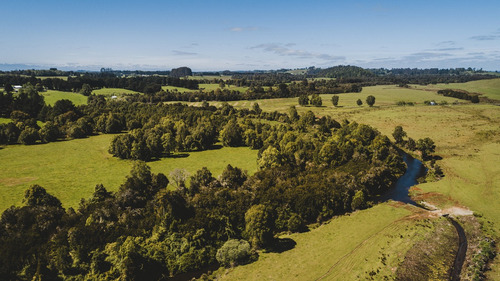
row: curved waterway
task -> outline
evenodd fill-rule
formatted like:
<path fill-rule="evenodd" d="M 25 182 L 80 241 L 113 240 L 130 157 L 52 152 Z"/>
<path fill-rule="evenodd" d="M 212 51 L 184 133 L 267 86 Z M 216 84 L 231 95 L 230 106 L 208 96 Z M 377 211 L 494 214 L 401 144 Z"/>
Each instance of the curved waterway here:
<path fill-rule="evenodd" d="M 425 174 L 427 170 L 420 160 L 413 157 L 406 153 L 402 152 L 403 159 L 407 166 L 405 173 L 400 177 L 394 185 L 382 198 L 383 202 L 384 201 L 391 199 L 395 201 L 398 201 L 417 206 L 416 202 L 412 200 L 409 196 L 409 191 L 410 187 L 418 184 L 417 179 Z"/>

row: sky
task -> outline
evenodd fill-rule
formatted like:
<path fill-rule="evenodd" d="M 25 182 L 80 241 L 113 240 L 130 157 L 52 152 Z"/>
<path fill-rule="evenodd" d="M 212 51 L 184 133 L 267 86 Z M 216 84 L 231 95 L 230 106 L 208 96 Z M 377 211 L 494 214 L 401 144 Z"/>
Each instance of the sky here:
<path fill-rule="evenodd" d="M 336 65 L 353 65 L 370 68 L 446 68 L 469 67 L 487 70 L 500 70 L 500 1 L 472 0 L 359 1 L 271 0 L 238 1 L 194 0 L 158 1 L 104 0 L 0 0 L 1 7 L 0 42 L 0 67 L 18 69 L 20 64 L 41 68 L 55 67 L 67 70 L 98 70 L 102 67 L 125 70 L 167 70 L 185 65 L 196 71 L 291 69 L 314 66 L 324 68 Z"/>

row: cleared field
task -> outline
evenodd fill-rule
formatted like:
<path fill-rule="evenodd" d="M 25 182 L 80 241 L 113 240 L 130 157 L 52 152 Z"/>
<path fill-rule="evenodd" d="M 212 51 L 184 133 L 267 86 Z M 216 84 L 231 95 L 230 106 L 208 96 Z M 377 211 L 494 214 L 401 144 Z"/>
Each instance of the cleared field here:
<path fill-rule="evenodd" d="M 45 103 L 49 105 L 54 105 L 56 101 L 64 99 L 67 99 L 71 101 L 76 105 L 82 105 L 87 103 L 87 97 L 82 95 L 78 93 L 59 91 L 53 90 L 49 90 L 45 92 L 43 92 L 39 93 L 44 96 Z"/>
<path fill-rule="evenodd" d="M 17 145 L 7 146 L 0 149 L 0 205 L 0 212 L 14 204 L 21 204 L 24 191 L 31 185 L 36 183 L 46 188 L 48 192 L 59 198 L 65 207 L 77 207 L 81 198 L 88 198 L 92 193 L 96 184 L 102 183 L 108 190 L 116 191 L 130 171 L 132 161 L 114 158 L 107 151 L 113 135 L 101 135 L 83 139 L 79 139 L 31 146 Z M 206 167 L 216 176 L 220 175 L 225 167 L 229 164 L 247 170 L 250 174 L 255 172 L 257 168 L 256 162 L 257 151 L 245 147 L 237 148 L 223 148 L 199 152 L 193 152 L 173 158 L 166 158 L 148 163 L 154 173 L 162 172 L 168 177 L 170 172 L 177 168 L 183 168 L 192 174 L 202 167 Z"/>
<path fill-rule="evenodd" d="M 443 158 L 437 162 L 443 169 L 445 177 L 438 181 L 421 184 L 411 190 L 417 194 L 438 193 L 446 200 L 430 202 L 442 207 L 452 204 L 465 206 L 480 214 L 493 223 L 494 229 L 500 234 L 500 111 L 498 106 L 487 104 L 474 104 L 468 103 L 444 106 L 426 106 L 422 104 L 424 100 L 445 100 L 450 104 L 457 99 L 439 96 L 435 92 L 401 88 L 392 86 L 365 87 L 361 93 L 340 94 L 339 108 L 328 105 L 324 107 L 297 107 L 299 114 L 311 109 L 318 116 L 328 115 L 339 121 L 345 119 L 371 125 L 390 137 L 396 125 L 401 125 L 411 138 L 416 139 L 429 137 L 436 142 L 436 154 Z M 368 256 L 352 255 L 349 249 L 330 249 L 338 243 L 358 243 L 367 253 L 383 247 L 374 243 L 369 246 L 357 240 L 339 236 L 345 234 L 346 226 L 340 224 L 335 227 L 340 235 L 330 241 L 330 232 L 321 228 L 310 232 L 318 232 L 317 237 L 312 237 L 310 233 L 294 234 L 293 238 L 298 245 L 291 251 L 280 254 L 263 254 L 257 263 L 237 268 L 227 276 L 227 280 L 254 280 L 258 279 L 273 280 L 314 280 L 320 276 L 326 266 L 313 264 L 308 260 L 337 262 L 339 257 L 331 252 L 338 251 L 337 255 L 350 255 L 343 261 L 324 280 L 352 280 L 365 279 L 363 275 L 357 276 L 352 273 L 363 274 L 367 268 L 375 268 Z M 297 98 L 289 99 L 261 100 L 257 101 L 264 110 L 270 111 L 276 110 L 286 112 L 291 105 L 297 105 Z M 364 101 L 369 93 L 376 97 L 375 107 L 356 106 L 355 101 L 359 98 Z M 488 276 L 492 280 L 500 280 L 500 261 L 496 259 Z M 254 101 L 239 101 L 230 103 L 237 107 L 250 108 Z M 404 248 L 399 249 L 384 247 L 384 252 L 391 256 L 404 252 Z M 400 100 L 416 102 L 416 106 L 401 107 L 393 105 Z M 379 216 L 385 216 L 374 208 L 363 211 Z M 324 105 L 330 102 L 327 95 L 322 95 Z M 305 243 L 313 243 L 305 247 L 300 247 L 303 235 Z M 448 88 L 456 88 L 453 83 Z M 352 224 L 364 224 L 359 221 Z"/>
<path fill-rule="evenodd" d="M 440 84 L 424 86 L 415 86 L 418 88 L 429 89 L 433 90 L 446 89 L 450 88 L 453 89 L 459 89 L 464 90 L 475 93 L 480 93 L 487 97 L 491 99 L 500 100 L 500 78 L 496 78 L 498 79 L 493 79 L 473 81 L 464 83 Z"/>
<path fill-rule="evenodd" d="M 163 91 L 164 90 L 168 90 L 173 91 L 175 90 L 181 92 L 195 92 L 199 90 L 194 90 L 181 87 L 169 86 L 162 86 Z M 219 84 L 199 84 L 199 89 L 205 91 L 209 92 L 210 91 L 214 91 L 219 88 Z M 247 87 L 239 87 L 231 85 L 227 85 L 224 89 L 232 90 L 235 91 L 244 92 L 249 88 Z"/>
<path fill-rule="evenodd" d="M 290 107 L 295 105 L 299 113 L 311 110 L 319 115 L 330 114 L 333 112 L 348 113 L 360 110 L 365 111 L 383 107 L 383 108 L 395 106 L 398 101 L 413 102 L 417 105 L 423 105 L 425 101 L 435 100 L 437 102 L 445 101 L 451 103 L 457 100 L 456 98 L 444 97 L 434 92 L 414 89 L 409 89 L 391 85 L 385 85 L 381 86 L 365 87 L 361 93 L 348 93 L 338 94 L 339 98 L 338 107 L 334 107 L 331 101 L 333 94 L 324 94 L 320 95 L 323 103 L 323 107 L 318 107 L 308 106 L 304 107 L 298 105 L 298 98 L 290 98 L 270 99 L 254 100 L 248 101 L 246 100 L 227 102 L 237 108 L 251 108 L 254 102 L 258 102 L 261 108 L 266 111 L 277 111 L 286 112 Z M 366 97 L 370 95 L 375 96 L 376 100 L 374 107 L 370 109 L 366 104 Z M 210 102 L 211 105 L 220 106 L 223 102 Z M 355 103 L 359 99 L 363 100 L 363 105 L 359 106 Z M 187 104 L 194 105 L 199 105 L 195 102 Z"/>
<path fill-rule="evenodd" d="M 0 124 L 4 124 L 9 123 L 12 121 L 10 118 L 0 118 Z"/>
<path fill-rule="evenodd" d="M 101 88 L 103 89 L 99 89 L 92 91 L 93 94 L 98 95 L 102 95 L 110 97 L 113 96 L 120 96 L 124 94 L 141 94 L 138 92 L 126 89 L 120 88 Z"/>
<path fill-rule="evenodd" d="M 394 278 L 395 269 L 404 258 L 406 251 L 427 232 L 432 230 L 428 223 L 421 221 L 417 224 L 415 220 L 409 218 L 412 207 L 402 207 L 392 203 L 384 203 L 363 211 L 358 211 L 348 216 L 342 216 L 335 218 L 330 222 L 306 233 L 287 235 L 280 237 L 294 240 L 297 244 L 293 249 L 280 253 L 261 253 L 257 262 L 227 270 L 218 271 L 222 280 L 373 280 L 383 280 L 386 275 L 389 281 Z"/>
<path fill-rule="evenodd" d="M 65 81 L 69 80 L 68 79 L 68 76 L 37 76 L 36 78 L 43 80 L 50 78 L 53 79 L 61 79 Z"/>

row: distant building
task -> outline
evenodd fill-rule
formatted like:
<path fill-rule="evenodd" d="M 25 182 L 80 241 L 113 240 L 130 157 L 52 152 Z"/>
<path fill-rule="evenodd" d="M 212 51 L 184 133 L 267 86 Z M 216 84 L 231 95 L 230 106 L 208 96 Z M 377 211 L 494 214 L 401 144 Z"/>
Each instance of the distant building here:
<path fill-rule="evenodd" d="M 22 90 L 22 86 L 20 85 L 14 85 L 13 88 L 15 92 L 18 92 L 21 88 Z"/>

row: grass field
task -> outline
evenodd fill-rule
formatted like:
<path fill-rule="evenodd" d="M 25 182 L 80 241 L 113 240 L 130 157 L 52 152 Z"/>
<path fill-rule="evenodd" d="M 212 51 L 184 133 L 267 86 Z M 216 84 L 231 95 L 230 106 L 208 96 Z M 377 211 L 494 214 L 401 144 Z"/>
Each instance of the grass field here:
<path fill-rule="evenodd" d="M 341 216 L 332 220 L 332 221 L 306 233 L 287 235 L 280 237 L 293 239 L 297 244 L 293 249 L 280 253 L 261 253 L 257 262 L 220 272 L 221 280 L 365 280 L 371 280 L 370 272 L 373 272 L 375 280 L 384 280 L 384 275 L 393 280 L 396 266 L 404 259 L 404 255 L 421 236 L 432 229 L 426 222 L 409 219 L 410 209 L 415 207 L 399 207 L 394 204 L 385 203 L 363 211 L 358 211 L 348 216 Z"/>
<path fill-rule="evenodd" d="M 59 91 L 53 90 L 49 90 L 45 92 L 41 92 L 40 94 L 44 96 L 45 103 L 49 105 L 54 105 L 56 101 L 63 99 L 67 99 L 71 101 L 76 105 L 80 105 L 88 103 L 87 102 L 87 97 L 78 93 L 68 92 Z"/>
<path fill-rule="evenodd" d="M 98 95 L 103 95 L 109 97 L 114 96 L 118 96 L 118 97 L 124 94 L 141 94 L 138 92 L 126 89 L 120 88 L 101 88 L 103 89 L 99 89 L 92 91 L 93 94 Z"/>
<path fill-rule="evenodd" d="M 9 118 L 0 118 L 0 124 L 6 124 L 11 122 L 12 120 Z"/>
<path fill-rule="evenodd" d="M 468 82 L 464 83 L 440 84 L 424 86 L 415 86 L 418 88 L 438 90 L 441 89 L 449 89 L 447 88 L 456 89 L 460 89 L 475 93 L 480 93 L 487 97 L 491 99 L 500 100 L 500 77 L 495 79 L 481 80 Z"/>
<path fill-rule="evenodd" d="M 365 87 L 362 93 L 348 94 L 340 94 L 339 108 L 328 105 L 331 95 L 322 95 L 324 107 L 297 107 L 299 114 L 311 109 L 318 116 L 329 115 L 339 121 L 345 119 L 371 125 L 390 137 L 396 125 L 401 125 L 411 138 L 416 139 L 429 137 L 436 142 L 436 154 L 443 158 L 437 162 L 444 169 L 445 177 L 439 181 L 420 184 L 414 190 L 419 194 L 434 193 L 444 194 L 445 202 L 432 202 L 450 205 L 465 206 L 482 215 L 488 220 L 494 223 L 494 229 L 500 234 L 500 107 L 489 104 L 473 104 L 466 102 L 459 105 L 437 106 L 426 106 L 422 104 L 424 100 L 445 100 L 450 104 L 457 99 L 439 96 L 434 91 L 415 89 L 405 89 L 394 86 Z M 255 280 L 260 278 L 267 280 L 314 280 L 328 267 L 310 262 L 313 257 L 335 263 L 339 259 L 329 248 L 341 240 L 343 244 L 354 243 L 370 252 L 382 247 L 374 243 L 369 246 L 362 239 L 341 237 L 350 224 L 364 224 L 356 221 L 346 222 L 335 225 L 339 236 L 330 240 L 330 231 L 322 228 L 303 234 L 294 234 L 293 239 L 297 241 L 297 248 L 282 254 L 265 254 L 256 263 L 237 268 L 227 276 L 227 280 Z M 367 257 L 349 254 L 338 268 L 338 272 L 327 276 L 324 280 L 357 280 L 365 277 L 349 276 L 352 272 L 363 273 L 365 268 L 374 266 Z M 268 111 L 278 110 L 284 112 L 292 105 L 297 105 L 297 98 L 290 99 L 258 100 L 261 108 Z M 359 98 L 364 101 L 369 93 L 376 97 L 375 107 L 356 106 L 354 101 Z M 500 263 L 497 258 L 488 275 L 491 280 L 500 280 Z M 378 217 L 370 223 L 377 224 L 378 218 L 386 215 L 375 208 L 363 211 Z M 236 107 L 250 108 L 254 101 L 231 102 Z M 418 105 L 402 107 L 393 105 L 400 100 L 416 102 Z M 404 249 L 387 248 L 383 251 L 391 256 L 404 250 Z M 351 253 L 349 249 L 337 249 L 339 255 Z M 300 246 L 302 239 L 308 245 L 304 247 Z M 448 88 L 458 88 L 453 83 Z M 312 232 L 318 232 L 314 237 Z"/>
<path fill-rule="evenodd" d="M 169 86 L 162 86 L 163 91 L 164 90 L 168 90 L 172 91 L 176 90 L 180 92 L 195 92 L 199 90 L 194 90 L 181 87 Z M 219 88 L 219 84 L 199 84 L 199 89 L 205 91 L 209 92 L 210 91 L 214 91 Z M 239 87 L 231 85 L 226 85 L 225 89 L 236 91 L 244 92 L 249 88 L 247 87 Z"/>
<path fill-rule="evenodd" d="M 81 198 L 88 198 L 92 193 L 96 184 L 102 183 L 109 190 L 116 191 L 130 171 L 132 161 L 114 158 L 107 151 L 113 135 L 100 135 L 95 137 L 30 146 L 18 145 L 6 146 L 0 150 L 0 194 L 0 211 L 14 204 L 20 205 L 25 190 L 32 184 L 39 184 L 61 200 L 64 207 L 77 207 Z M 183 168 L 192 174 L 205 165 L 217 177 L 228 164 L 239 167 L 251 173 L 255 172 L 257 168 L 256 163 L 257 151 L 243 147 L 241 148 L 224 148 L 206 151 L 189 153 L 189 157 L 173 158 L 166 158 L 148 163 L 154 173 L 162 172 L 168 177 L 170 172 L 176 168 Z"/>

